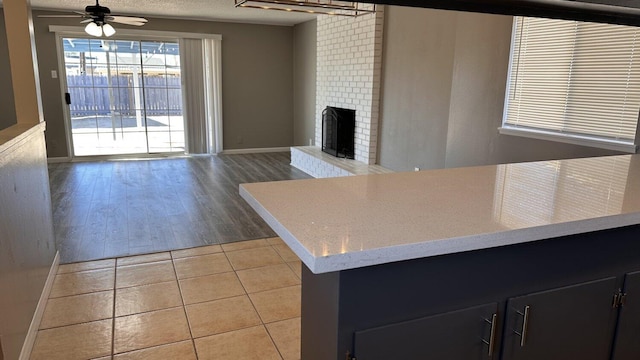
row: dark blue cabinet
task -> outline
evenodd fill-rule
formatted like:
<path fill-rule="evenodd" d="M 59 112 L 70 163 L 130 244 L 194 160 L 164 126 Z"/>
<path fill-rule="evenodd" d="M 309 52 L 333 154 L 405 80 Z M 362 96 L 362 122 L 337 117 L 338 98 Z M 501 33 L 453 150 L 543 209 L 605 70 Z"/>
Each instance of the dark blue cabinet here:
<path fill-rule="evenodd" d="M 511 298 L 507 301 L 502 360 L 565 360 L 569 359 L 592 360 L 609 360 L 618 309 L 613 305 L 617 282 L 615 277 L 603 279 Z"/>
<path fill-rule="evenodd" d="M 389 325 L 355 332 L 355 355 L 358 360 L 420 359 L 447 359 L 488 360 L 494 358 L 497 324 L 497 302 L 470 308 Z"/>
<path fill-rule="evenodd" d="M 623 291 L 621 292 L 619 303 L 620 312 L 617 326 L 616 337 L 612 360 L 635 360 L 640 359 L 640 343 L 639 339 L 640 335 L 640 272 L 626 273 Z"/>

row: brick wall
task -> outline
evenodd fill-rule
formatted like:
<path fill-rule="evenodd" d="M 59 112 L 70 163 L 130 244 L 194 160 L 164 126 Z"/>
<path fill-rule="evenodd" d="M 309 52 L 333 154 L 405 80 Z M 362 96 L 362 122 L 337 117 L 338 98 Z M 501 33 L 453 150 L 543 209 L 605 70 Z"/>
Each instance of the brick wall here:
<path fill-rule="evenodd" d="M 368 164 L 374 164 L 376 160 L 381 72 L 382 46 L 384 6 L 378 6 L 375 14 L 363 15 L 355 18 L 323 15 L 319 16 L 317 22 L 317 77 L 316 100 L 316 121 L 315 142 L 318 147 L 322 145 L 322 110 L 327 106 L 331 106 L 356 110 L 355 159 Z"/>
<path fill-rule="evenodd" d="M 297 147 L 291 147 L 291 165 L 299 169 L 316 178 L 322 178 L 348 176 L 391 173 L 392 171 L 378 165 L 365 164 L 361 162 L 343 158 L 338 158 L 321 151 L 319 147 L 309 146 L 299 146 Z"/>
<path fill-rule="evenodd" d="M 354 175 L 347 171 L 329 163 L 317 157 L 312 156 L 292 146 L 291 151 L 291 165 L 299 169 L 316 178 L 324 178 L 348 176 Z"/>

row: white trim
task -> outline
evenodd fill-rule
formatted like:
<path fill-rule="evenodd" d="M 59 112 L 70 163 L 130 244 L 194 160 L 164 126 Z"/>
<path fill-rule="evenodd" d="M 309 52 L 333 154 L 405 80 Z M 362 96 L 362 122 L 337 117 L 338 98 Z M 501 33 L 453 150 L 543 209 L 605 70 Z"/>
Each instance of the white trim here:
<path fill-rule="evenodd" d="M 62 44 L 64 36 L 59 33 L 55 33 L 56 43 L 56 47 L 58 62 L 58 74 L 61 98 L 60 100 L 63 110 L 63 116 L 65 131 L 65 136 L 67 152 L 67 156 L 71 159 L 75 156 L 73 143 L 70 110 L 70 106 L 66 104 L 65 94 L 66 94 L 68 88 L 67 83 L 66 64 L 64 58 L 64 52 Z"/>
<path fill-rule="evenodd" d="M 15 150 L 17 146 L 36 133 L 43 133 L 46 128 L 46 122 L 42 122 L 35 124 L 21 123 L 15 124 L 7 128 L 0 131 L 0 160 L 6 159 L 5 155 Z M 3 164 L 1 160 L 0 165 Z"/>
<path fill-rule="evenodd" d="M 509 63 L 506 81 L 505 88 L 506 89 L 504 97 L 503 111 L 502 122 L 501 121 L 502 126 L 505 126 L 508 115 L 508 110 L 509 104 L 511 75 L 512 73 L 514 51 L 515 49 L 516 31 L 516 27 L 517 17 L 513 15 L 512 20 L 512 26 L 510 46 L 509 59 Z"/>
<path fill-rule="evenodd" d="M 156 159 L 179 158 L 193 156 L 184 152 L 172 152 L 168 153 L 144 153 L 124 154 L 102 155 L 78 156 L 72 158 L 69 162 L 83 162 L 106 161 L 114 161 L 137 160 L 151 160 Z"/>
<path fill-rule="evenodd" d="M 148 38 L 175 39 L 176 38 L 207 39 L 213 39 L 222 40 L 222 35 L 218 34 L 193 33 L 189 32 L 160 31 L 153 30 L 119 28 L 118 27 L 114 39 L 123 36 L 142 36 Z M 80 35 L 84 36 L 88 36 L 85 32 L 83 26 L 71 26 L 49 25 L 49 32 L 53 32 L 67 36 L 68 35 L 76 36 Z"/>
<path fill-rule="evenodd" d="M 24 342 L 20 353 L 19 360 L 29 360 L 41 321 L 45 310 L 46 304 L 53 286 L 54 280 L 58 270 L 60 258 L 59 256 L 59 252 L 57 252 L 54 258 L 43 289 L 37 305 L 36 309 L 29 327 L 27 335 Z"/>
<path fill-rule="evenodd" d="M 56 163 L 60 163 L 71 162 L 71 157 L 49 157 L 51 158 L 47 158 L 47 163 L 51 164 Z"/>
<path fill-rule="evenodd" d="M 233 149 L 223 150 L 222 153 L 223 154 L 229 155 L 234 154 L 242 154 L 261 153 L 282 152 L 286 152 L 290 151 L 290 147 L 273 147 L 271 148 L 257 148 L 237 149 Z"/>
<path fill-rule="evenodd" d="M 519 128 L 504 126 L 498 129 L 500 134 L 507 135 L 518 136 L 535 139 L 559 142 L 582 146 L 599 148 L 628 153 L 636 153 L 638 149 L 638 146 L 630 143 L 619 141 L 602 139 L 574 134 L 558 133 L 549 132 L 540 130 Z"/>

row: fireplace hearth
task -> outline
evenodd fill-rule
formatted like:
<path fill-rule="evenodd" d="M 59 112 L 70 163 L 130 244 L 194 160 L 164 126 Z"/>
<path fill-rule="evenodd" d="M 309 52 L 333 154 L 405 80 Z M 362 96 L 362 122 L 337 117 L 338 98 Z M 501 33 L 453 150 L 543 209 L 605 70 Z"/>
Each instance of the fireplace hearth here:
<path fill-rule="evenodd" d="M 355 110 L 327 106 L 322 114 L 322 151 L 337 157 L 351 159 L 355 159 Z"/>

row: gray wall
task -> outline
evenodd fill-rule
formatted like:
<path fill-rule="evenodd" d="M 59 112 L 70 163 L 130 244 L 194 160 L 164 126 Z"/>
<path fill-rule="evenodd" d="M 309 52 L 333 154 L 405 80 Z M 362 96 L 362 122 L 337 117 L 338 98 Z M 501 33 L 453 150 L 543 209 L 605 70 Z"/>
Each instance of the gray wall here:
<path fill-rule="evenodd" d="M 512 17 L 506 16 L 423 9 L 410 9 L 389 6 L 386 12 L 385 48 L 383 52 L 384 69 L 379 159 L 381 165 L 397 171 L 410 171 L 415 167 L 428 168 L 453 167 L 617 154 L 606 150 L 498 134 L 501 123 L 508 66 Z"/>
<path fill-rule="evenodd" d="M 276 147 L 292 146 L 293 137 L 293 27 L 248 24 L 150 18 L 144 30 L 156 30 L 221 34 L 223 38 L 222 43 L 222 80 L 224 148 L 230 149 Z M 47 124 L 47 147 L 49 157 L 63 157 L 67 156 L 62 105 L 62 98 L 58 79 L 51 79 L 50 72 L 58 68 L 56 53 L 55 35 L 47 30 L 50 24 L 63 25 L 78 25 L 77 19 L 62 19 L 38 18 L 37 15 L 50 12 L 34 11 L 35 29 L 45 117 Z"/>
<path fill-rule="evenodd" d="M 496 151 L 497 131 L 502 119 L 506 81 L 508 71 L 512 20 L 511 16 L 480 15 L 471 13 L 458 13 L 455 41 L 454 69 L 452 83 L 445 167 L 482 165 L 495 162 Z"/>
<path fill-rule="evenodd" d="M 4 129 L 17 123 L 16 115 L 15 111 L 14 94 L 12 86 L 10 65 L 9 60 L 6 34 L 3 9 L 0 7 L 0 130 Z"/>
<path fill-rule="evenodd" d="M 43 130 L 37 129 L 27 139 L 12 147 L 0 147 L 0 215 L 0 339 L 6 359 L 18 359 L 24 341 L 56 252 L 53 232 L 51 202 Z"/>
<path fill-rule="evenodd" d="M 316 86 L 317 24 L 317 20 L 314 20 L 298 24 L 293 27 L 293 53 L 294 59 L 293 78 L 294 82 L 293 89 L 293 144 L 298 146 L 303 145 L 309 145 L 309 139 L 315 139 L 315 114 Z"/>
<path fill-rule="evenodd" d="M 444 168 L 449 112 L 449 105 L 452 82 L 453 61 L 455 41 L 456 12 L 430 10 L 426 9 L 388 6 L 385 9 L 385 20 L 381 104 L 379 136 L 379 164 L 397 170 L 411 170 L 415 167 L 426 168 Z"/>

